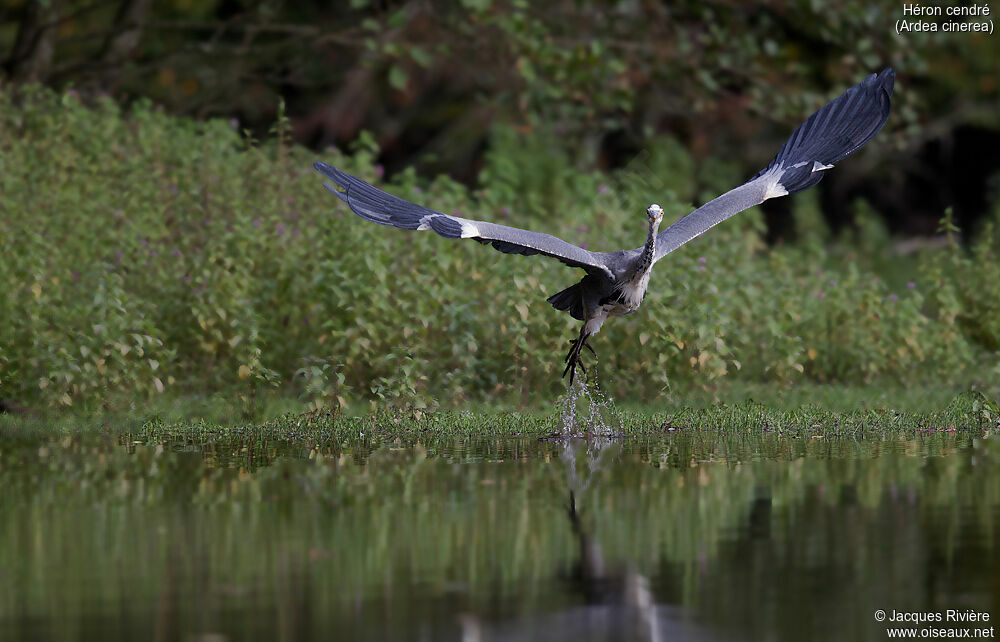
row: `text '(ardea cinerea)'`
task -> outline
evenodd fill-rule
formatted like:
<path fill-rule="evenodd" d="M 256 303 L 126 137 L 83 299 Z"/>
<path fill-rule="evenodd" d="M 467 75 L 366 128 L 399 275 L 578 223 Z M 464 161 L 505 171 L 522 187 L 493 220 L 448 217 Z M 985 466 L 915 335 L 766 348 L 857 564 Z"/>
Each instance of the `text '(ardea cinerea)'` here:
<path fill-rule="evenodd" d="M 636 311 L 644 299 L 653 265 L 664 256 L 728 218 L 769 199 L 796 193 L 817 184 L 832 166 L 867 143 L 878 133 L 888 119 L 895 75 L 891 67 L 855 85 L 814 113 L 792 133 L 771 162 L 747 182 L 712 200 L 658 233 L 664 210 L 656 203 L 647 208 L 648 232 L 643 248 L 594 253 L 551 235 L 444 214 L 388 194 L 321 161 L 313 167 L 335 184 L 324 185 L 362 218 L 378 224 L 410 230 L 432 230 L 446 238 L 471 238 L 505 253 L 527 255 L 542 254 L 587 272 L 582 280 L 546 299 L 554 307 L 584 323 L 565 360 L 564 377 L 568 372 L 571 384 L 584 346 L 593 351 L 587 342 L 610 316 L 621 316 Z"/>

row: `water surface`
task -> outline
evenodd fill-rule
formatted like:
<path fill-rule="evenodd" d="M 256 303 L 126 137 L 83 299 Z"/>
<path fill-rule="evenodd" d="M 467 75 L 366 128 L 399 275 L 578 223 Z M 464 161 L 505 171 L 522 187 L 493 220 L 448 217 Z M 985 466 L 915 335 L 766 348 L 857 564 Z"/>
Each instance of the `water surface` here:
<path fill-rule="evenodd" d="M 372 444 L 259 443 L 234 439 L 199 444 L 84 436 L 3 445 L 0 451 L 0 640 L 676 640 L 885 640 L 887 624 L 875 622 L 874 611 L 931 612 L 967 608 L 1000 616 L 1000 563 L 994 543 L 1000 524 L 1000 480 L 996 442 L 980 432 L 905 434 L 875 441 L 791 438 L 770 434 L 729 434 L 705 429 L 614 440 L 504 439 Z"/>

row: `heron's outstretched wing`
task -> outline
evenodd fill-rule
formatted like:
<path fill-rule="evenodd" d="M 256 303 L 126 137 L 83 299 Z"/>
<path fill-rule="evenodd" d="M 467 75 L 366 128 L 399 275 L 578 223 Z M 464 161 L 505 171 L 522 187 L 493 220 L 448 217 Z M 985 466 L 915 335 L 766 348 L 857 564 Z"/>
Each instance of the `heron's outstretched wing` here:
<path fill-rule="evenodd" d="M 802 191 L 818 183 L 826 170 L 870 141 L 880 130 L 888 119 L 895 75 L 891 67 L 878 74 L 873 74 L 810 116 L 784 144 L 770 164 L 746 183 L 709 202 L 671 225 L 658 235 L 654 261 L 659 259 L 728 218 L 768 199 Z"/>
<path fill-rule="evenodd" d="M 334 194 L 346 203 L 360 217 L 375 223 L 410 230 L 432 230 L 445 238 L 472 238 L 483 243 L 488 243 L 503 253 L 527 255 L 540 254 L 556 258 L 568 265 L 582 268 L 590 272 L 597 271 L 613 277 L 601 254 L 591 252 L 553 236 L 487 222 L 471 220 L 435 211 L 388 194 L 359 179 L 323 162 L 316 162 L 313 167 L 336 185 L 323 184 Z"/>

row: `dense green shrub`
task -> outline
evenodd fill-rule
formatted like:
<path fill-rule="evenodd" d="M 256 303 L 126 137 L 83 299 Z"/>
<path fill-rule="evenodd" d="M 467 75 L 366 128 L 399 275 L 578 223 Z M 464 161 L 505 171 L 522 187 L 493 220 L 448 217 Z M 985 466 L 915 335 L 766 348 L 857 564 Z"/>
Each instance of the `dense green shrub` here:
<path fill-rule="evenodd" d="M 317 154 L 287 144 L 280 121 L 274 138 L 261 144 L 245 140 L 230 122 L 178 119 L 142 102 L 124 114 L 110 99 L 85 107 L 73 94 L 0 91 L 0 267 L 0 397 L 29 403 L 95 409 L 164 394 L 224 393 L 252 403 L 273 389 L 325 406 L 372 400 L 405 406 L 493 399 L 529 403 L 560 391 L 561 356 L 577 324 L 543 300 L 580 277 L 576 272 L 539 257 L 510 257 L 471 243 L 383 228 L 363 222 L 323 189 L 311 166 Z M 644 309 L 608 324 L 595 341 L 605 388 L 617 395 L 648 399 L 672 383 L 711 385 L 727 377 L 780 382 L 975 377 L 984 355 L 1000 346 L 998 248 L 991 230 L 969 255 L 956 245 L 926 253 L 920 275 L 897 292 L 871 270 L 871 256 L 889 254 L 888 236 L 873 222 L 862 226 L 860 241 L 835 243 L 822 228 L 812 192 L 794 197 L 803 241 L 767 250 L 761 242 L 762 218 L 753 210 L 717 228 L 659 263 Z M 497 129 L 479 190 L 470 191 L 445 177 L 423 185 L 411 171 L 402 174 L 386 189 L 436 209 L 550 232 L 597 249 L 639 246 L 645 237 L 645 206 L 656 201 L 673 217 L 745 178 L 724 162 L 698 167 L 678 144 L 666 140 L 616 176 L 579 172 L 554 139 Z M 364 137 L 349 154 L 330 149 L 321 158 L 378 184 L 380 177 L 372 141 Z"/>

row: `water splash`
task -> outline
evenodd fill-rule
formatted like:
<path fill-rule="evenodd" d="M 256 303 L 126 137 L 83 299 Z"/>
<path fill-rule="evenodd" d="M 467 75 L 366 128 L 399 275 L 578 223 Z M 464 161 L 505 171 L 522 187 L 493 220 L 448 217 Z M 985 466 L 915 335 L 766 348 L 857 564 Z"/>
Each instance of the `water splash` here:
<path fill-rule="evenodd" d="M 577 378 L 557 403 L 560 421 L 560 431 L 563 437 L 609 438 L 622 435 L 623 430 L 622 423 L 615 410 L 613 400 L 601 391 L 595 380 L 592 386 L 582 378 Z"/>

